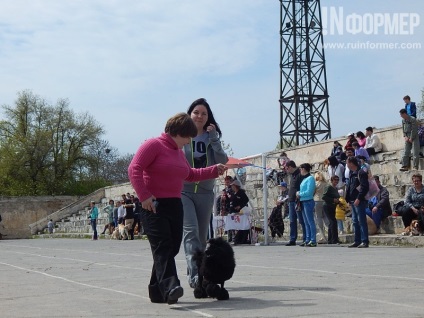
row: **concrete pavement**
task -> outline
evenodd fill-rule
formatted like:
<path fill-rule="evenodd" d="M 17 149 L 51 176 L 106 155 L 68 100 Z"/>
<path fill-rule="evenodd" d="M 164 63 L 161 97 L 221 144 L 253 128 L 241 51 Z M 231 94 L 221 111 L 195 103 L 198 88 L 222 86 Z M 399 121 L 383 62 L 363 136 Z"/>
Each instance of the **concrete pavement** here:
<path fill-rule="evenodd" d="M 178 270 L 185 293 L 177 305 L 153 304 L 149 302 L 147 290 L 152 263 L 149 243 L 143 240 L 128 241 L 73 239 L 34 239 L 30 240 L 0 240 L 0 317 L 214 317 L 366 317 L 424 317 L 424 306 L 422 295 L 424 277 L 421 265 L 423 250 L 418 248 L 380 247 L 373 246 L 367 249 L 350 249 L 345 246 L 320 246 L 315 248 L 287 247 L 282 245 L 258 246 L 234 246 L 237 264 L 235 275 L 226 285 L 230 295 L 230 301 L 218 301 L 211 299 L 196 300 L 185 279 L 185 261 L 182 251 L 177 257 Z"/>

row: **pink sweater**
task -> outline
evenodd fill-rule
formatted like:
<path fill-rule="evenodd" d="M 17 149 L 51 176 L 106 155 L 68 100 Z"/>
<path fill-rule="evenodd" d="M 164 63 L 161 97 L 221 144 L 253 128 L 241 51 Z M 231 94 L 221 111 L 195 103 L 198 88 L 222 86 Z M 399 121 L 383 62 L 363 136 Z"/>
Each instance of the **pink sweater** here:
<path fill-rule="evenodd" d="M 201 181 L 218 177 L 218 170 L 216 166 L 198 169 L 191 168 L 182 150 L 168 134 L 162 133 L 160 137 L 150 139 L 146 141 L 140 146 L 130 164 L 128 170 L 129 178 L 140 200 L 143 201 L 152 196 L 159 198 L 180 198 L 184 180 L 190 182 Z"/>

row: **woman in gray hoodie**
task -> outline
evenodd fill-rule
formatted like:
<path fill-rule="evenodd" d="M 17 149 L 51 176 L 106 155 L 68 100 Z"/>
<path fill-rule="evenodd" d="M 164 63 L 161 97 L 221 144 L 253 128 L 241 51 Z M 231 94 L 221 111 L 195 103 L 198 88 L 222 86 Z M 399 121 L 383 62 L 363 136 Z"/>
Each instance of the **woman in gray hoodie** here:
<path fill-rule="evenodd" d="M 206 181 L 185 183 L 182 193 L 182 200 L 184 211 L 183 242 L 187 264 L 187 272 L 189 285 L 193 288 L 196 286 L 198 275 L 198 269 L 195 261 L 193 257 L 196 252 L 205 250 L 209 224 L 212 213 L 214 202 L 214 191 L 215 180 L 211 179 Z M 213 114 L 209 105 L 204 97 L 194 101 L 189 107 L 187 112 L 193 120 L 198 130 L 197 136 L 192 139 L 190 144 L 184 146 L 184 151 L 187 159 L 190 165 L 195 168 L 201 168 L 211 166 L 220 163 L 224 164 L 229 160 L 222 147 L 220 139 L 221 133 L 219 126 L 215 120 Z"/>

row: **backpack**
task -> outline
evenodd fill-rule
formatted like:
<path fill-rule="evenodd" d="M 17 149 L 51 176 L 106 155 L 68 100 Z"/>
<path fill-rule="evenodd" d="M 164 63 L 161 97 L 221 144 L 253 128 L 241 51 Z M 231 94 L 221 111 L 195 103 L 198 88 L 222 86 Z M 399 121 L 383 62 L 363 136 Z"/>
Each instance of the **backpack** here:
<path fill-rule="evenodd" d="M 402 212 L 403 208 L 405 204 L 405 202 L 404 201 L 400 201 L 396 203 L 393 206 L 393 211 L 399 214 L 402 214 L 398 212 Z"/>

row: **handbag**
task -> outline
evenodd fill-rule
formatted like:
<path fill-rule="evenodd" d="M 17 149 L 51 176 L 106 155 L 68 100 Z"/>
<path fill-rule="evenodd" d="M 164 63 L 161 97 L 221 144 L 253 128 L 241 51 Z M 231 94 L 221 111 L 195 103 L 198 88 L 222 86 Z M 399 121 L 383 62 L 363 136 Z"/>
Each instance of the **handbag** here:
<path fill-rule="evenodd" d="M 368 176 L 369 188 L 368 192 L 365 195 L 365 199 L 368 200 L 369 200 L 374 197 L 378 194 L 380 190 L 376 182 L 371 173 L 372 172 L 368 172 Z M 359 192 L 361 188 L 360 184 L 357 188 L 357 189 Z"/>
<path fill-rule="evenodd" d="M 374 178 L 372 177 L 368 179 L 369 183 L 369 189 L 366 195 L 365 194 L 365 199 L 368 200 L 369 200 L 377 195 L 380 190 Z"/>

